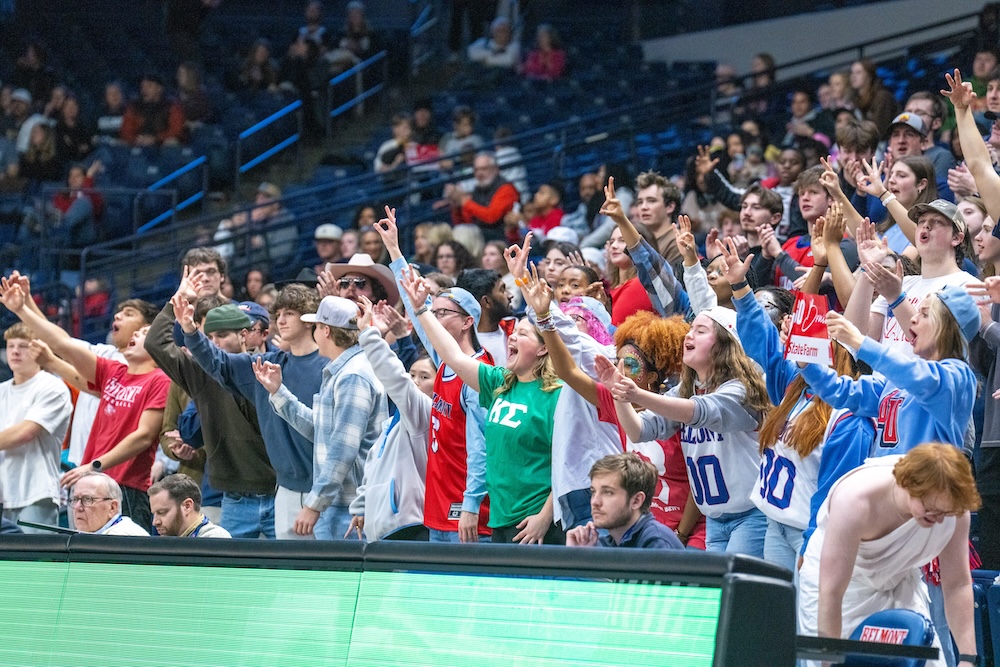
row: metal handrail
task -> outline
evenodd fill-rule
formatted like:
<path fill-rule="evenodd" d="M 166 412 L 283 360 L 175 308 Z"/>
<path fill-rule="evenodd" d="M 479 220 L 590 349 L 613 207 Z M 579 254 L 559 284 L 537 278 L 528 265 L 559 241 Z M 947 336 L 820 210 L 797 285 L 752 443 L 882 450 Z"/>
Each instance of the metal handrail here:
<path fill-rule="evenodd" d="M 567 153 L 578 149 L 591 150 L 594 145 L 610 141 L 621 141 L 627 134 L 662 126 L 669 117 L 677 121 L 676 113 L 683 112 L 688 119 L 702 113 L 709 96 L 698 96 L 698 92 L 714 88 L 714 82 L 707 82 L 706 85 L 674 93 L 640 103 L 546 126 L 518 135 L 528 136 L 552 134 L 536 144 L 520 146 L 525 161 L 543 160 L 550 157 L 557 166 Z M 323 185 L 301 190 L 282 199 L 289 202 L 299 197 L 323 195 L 321 205 L 301 214 L 296 222 L 303 224 L 313 219 L 320 220 L 332 210 L 341 210 L 363 201 L 363 197 L 341 196 L 338 192 L 338 185 L 368 181 L 380 177 L 367 174 L 349 179 L 344 179 L 333 185 Z M 385 198 L 401 196 L 424 189 L 428 186 L 455 180 L 463 176 L 442 174 L 431 181 L 414 182 L 410 177 L 400 187 L 384 188 L 380 195 Z M 114 246 L 123 243 L 129 243 L 129 239 L 121 239 L 116 242 L 93 246 L 85 250 L 81 268 L 81 280 L 85 279 L 85 268 L 95 257 L 117 255 Z M 218 217 L 205 216 L 183 223 L 184 227 L 209 224 Z M 926 44 L 911 47 L 910 52 L 933 52 Z M 595 129 L 593 125 L 613 118 L 616 123 Z M 408 228 L 417 222 L 407 211 L 408 219 L 401 226 Z M 948 35 L 933 40 L 934 46 L 947 42 Z M 663 100 L 684 101 L 688 104 L 664 105 Z M 168 252 L 159 243 L 160 253 Z M 692 108 L 702 105 L 692 115 Z M 829 57 L 829 52 L 816 57 Z M 634 125 L 629 124 L 633 117 L 636 121 Z M 839 50 L 830 53 L 844 52 Z"/>
<path fill-rule="evenodd" d="M 173 206 L 141 226 L 136 230 L 136 234 L 142 234 L 152 229 L 167 219 L 176 217 L 176 213 L 185 209 L 197 202 L 203 200 L 208 190 L 208 179 L 207 156 L 200 156 L 149 186 L 146 191 L 156 191 L 187 173 L 202 166 L 206 167 L 202 173 L 202 189 L 180 202 L 176 202 L 176 194 Z"/>
<path fill-rule="evenodd" d="M 241 189 L 241 175 L 293 144 L 298 144 L 297 159 L 300 172 L 302 165 L 302 150 L 301 139 L 303 131 L 303 117 L 302 112 L 303 104 L 302 100 L 296 100 L 281 109 L 239 133 L 235 146 L 236 166 L 234 177 L 234 185 L 237 195 Z M 242 162 L 242 142 L 246 139 L 293 112 L 297 112 L 296 117 L 296 132 L 245 163 Z"/>
<path fill-rule="evenodd" d="M 332 132 L 332 119 L 359 105 L 372 96 L 384 90 L 388 76 L 388 50 L 383 50 L 342 72 L 328 80 L 326 91 L 326 115 L 325 124 L 326 136 L 330 136 Z M 333 91 L 335 87 L 353 77 L 355 79 L 356 89 L 356 95 L 351 99 L 333 109 Z M 383 81 L 373 86 L 368 91 L 364 90 L 363 72 L 367 69 L 378 62 L 382 62 L 383 76 Z"/>

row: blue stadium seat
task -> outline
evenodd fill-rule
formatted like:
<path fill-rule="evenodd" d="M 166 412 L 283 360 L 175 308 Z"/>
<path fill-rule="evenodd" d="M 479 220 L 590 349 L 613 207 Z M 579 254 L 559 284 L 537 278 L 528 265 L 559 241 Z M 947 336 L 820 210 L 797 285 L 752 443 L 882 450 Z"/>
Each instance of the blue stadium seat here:
<path fill-rule="evenodd" d="M 992 644 L 992 650 L 991 657 L 994 665 L 1000 665 L 1000 586 L 994 584 L 989 587 L 986 592 L 988 615 L 988 621 L 990 632 L 990 637 Z"/>
<path fill-rule="evenodd" d="M 851 640 L 875 641 L 881 643 L 891 643 L 909 646 L 931 646 L 935 635 L 933 626 L 929 619 L 913 611 L 905 609 L 891 609 L 872 614 L 859 625 L 850 636 Z M 851 656 L 842 664 L 857 667 L 877 666 L 894 667 L 924 667 L 925 661 L 913 659 Z M 880 630 L 894 630 L 903 631 L 891 639 L 899 641 L 892 641 L 881 635 Z"/>

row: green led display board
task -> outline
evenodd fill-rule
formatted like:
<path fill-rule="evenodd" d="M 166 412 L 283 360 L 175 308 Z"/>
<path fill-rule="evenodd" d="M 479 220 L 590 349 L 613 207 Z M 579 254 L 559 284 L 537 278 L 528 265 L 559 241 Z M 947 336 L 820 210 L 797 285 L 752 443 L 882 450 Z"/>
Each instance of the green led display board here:
<path fill-rule="evenodd" d="M 476 667 L 594 667 L 630 666 L 661 667 L 711 667 L 713 659 L 721 590 L 712 588 L 620 583 L 601 581 L 381 572 L 366 572 L 362 579 L 349 664 L 353 667 L 399 666 Z"/>
<path fill-rule="evenodd" d="M 426 666 L 431 667 L 599 667 L 632 666 L 709 667 L 713 663 L 720 608 L 721 588 L 579 579 L 431 573 L 407 571 L 357 571 L 74 562 L 0 561 L 0 580 L 5 582 L 4 604 L 0 608 L 0 666 L 7 667 L 312 667 Z"/>

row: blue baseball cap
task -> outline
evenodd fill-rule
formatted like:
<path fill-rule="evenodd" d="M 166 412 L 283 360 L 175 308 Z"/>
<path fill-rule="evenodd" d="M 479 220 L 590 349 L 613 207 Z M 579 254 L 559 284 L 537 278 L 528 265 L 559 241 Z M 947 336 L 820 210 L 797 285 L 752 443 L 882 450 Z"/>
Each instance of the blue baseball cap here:
<path fill-rule="evenodd" d="M 471 293 L 462 288 L 457 287 L 453 287 L 440 291 L 436 297 L 445 298 L 451 300 L 469 315 L 473 317 L 477 329 L 481 318 L 481 307 L 479 303 Z"/>
<path fill-rule="evenodd" d="M 238 304 L 239 309 L 245 313 L 255 322 L 261 322 L 268 328 L 270 324 L 270 315 L 266 308 L 252 301 L 245 301 Z"/>
<path fill-rule="evenodd" d="M 965 340 L 969 342 L 978 334 L 981 324 L 981 318 L 979 309 L 976 303 L 963 287 L 949 286 L 940 290 L 935 294 L 943 302 L 957 322 Z"/>

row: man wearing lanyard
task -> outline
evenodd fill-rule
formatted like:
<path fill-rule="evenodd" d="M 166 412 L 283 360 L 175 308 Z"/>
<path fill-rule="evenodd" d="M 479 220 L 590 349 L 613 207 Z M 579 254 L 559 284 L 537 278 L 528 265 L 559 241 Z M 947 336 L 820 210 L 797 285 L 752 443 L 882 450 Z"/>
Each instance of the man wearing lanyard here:
<path fill-rule="evenodd" d="M 148 491 L 154 526 L 158 534 L 163 536 L 215 538 L 229 538 L 232 536 L 225 529 L 211 522 L 200 512 L 202 499 L 200 487 L 191 477 L 181 472 L 166 477 L 150 487 Z"/>
<path fill-rule="evenodd" d="M 105 535 L 148 536 L 147 532 L 129 518 L 121 514 L 122 491 L 118 483 L 111 477 L 103 473 L 87 471 L 73 485 L 69 504 L 73 517 L 75 526 L 80 532 Z"/>

